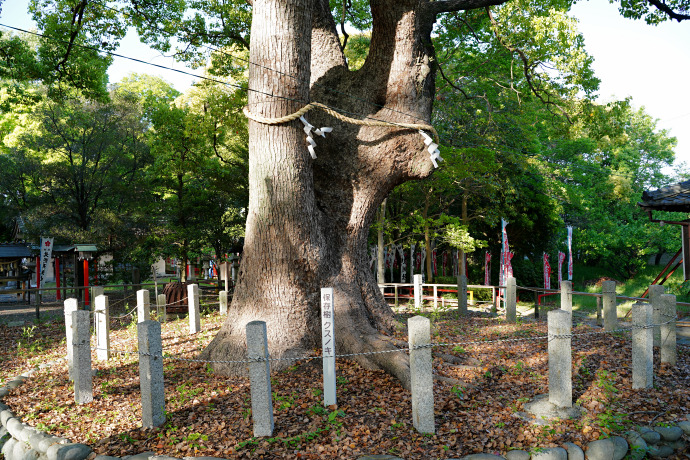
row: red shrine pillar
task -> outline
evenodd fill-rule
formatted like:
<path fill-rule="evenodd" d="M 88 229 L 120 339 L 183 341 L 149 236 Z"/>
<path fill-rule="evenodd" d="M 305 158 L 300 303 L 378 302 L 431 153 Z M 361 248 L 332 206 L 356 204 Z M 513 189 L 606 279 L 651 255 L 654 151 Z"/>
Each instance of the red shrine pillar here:
<path fill-rule="evenodd" d="M 90 305 L 89 288 L 88 290 L 89 284 L 89 274 L 88 259 L 85 258 L 83 262 L 84 274 L 84 283 L 85 291 L 84 295 L 85 305 L 88 306 Z"/>

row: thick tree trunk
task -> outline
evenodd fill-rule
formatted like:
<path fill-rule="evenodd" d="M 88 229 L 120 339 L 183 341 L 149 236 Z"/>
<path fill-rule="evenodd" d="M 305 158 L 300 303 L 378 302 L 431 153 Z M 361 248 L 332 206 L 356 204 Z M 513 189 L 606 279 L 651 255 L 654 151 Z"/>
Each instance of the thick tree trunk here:
<path fill-rule="evenodd" d="M 316 161 L 307 152 L 303 125 L 298 121 L 268 126 L 250 120 L 250 199 L 244 250 L 239 280 L 228 317 L 220 332 L 201 356 L 219 361 L 245 357 L 245 325 L 252 320 L 267 321 L 269 350 L 273 358 L 310 355 L 320 344 L 320 287 L 335 288 L 336 353 L 366 353 L 394 347 L 378 332 L 392 329 L 393 315 L 377 286 L 373 273 L 368 269 L 367 244 L 369 229 L 383 200 L 395 186 L 407 180 L 428 176 L 433 167 L 420 135 L 414 130 L 391 127 L 356 126 L 313 110 L 305 116 L 315 126 L 334 126 L 334 131 L 325 138 L 317 137 Z M 401 123 L 423 123 L 430 118 L 433 75 L 429 67 L 430 51 L 417 37 L 429 37 L 430 22 L 421 31 L 416 12 L 417 2 L 389 0 L 371 2 L 374 21 L 370 54 L 363 68 L 354 73 L 347 70 L 326 0 L 317 0 L 315 6 L 306 0 L 255 0 L 252 34 L 249 111 L 272 119 L 292 113 L 310 101 L 318 101 L 350 113 Z M 366 368 L 383 368 L 409 386 L 409 367 L 406 353 L 360 355 L 353 358 Z M 247 372 L 244 364 L 215 365 L 217 371 L 234 374 Z M 273 369 L 292 364 L 286 361 L 272 362 Z"/>

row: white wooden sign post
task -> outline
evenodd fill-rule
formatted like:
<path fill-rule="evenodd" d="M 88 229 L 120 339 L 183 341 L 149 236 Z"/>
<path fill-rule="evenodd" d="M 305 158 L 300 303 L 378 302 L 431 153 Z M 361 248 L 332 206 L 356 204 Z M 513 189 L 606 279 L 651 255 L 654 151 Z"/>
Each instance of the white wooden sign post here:
<path fill-rule="evenodd" d="M 323 369 L 324 396 L 324 405 L 326 407 L 337 404 L 336 393 L 335 349 L 334 332 L 334 303 L 333 288 L 321 288 L 321 303 L 322 337 Z"/>

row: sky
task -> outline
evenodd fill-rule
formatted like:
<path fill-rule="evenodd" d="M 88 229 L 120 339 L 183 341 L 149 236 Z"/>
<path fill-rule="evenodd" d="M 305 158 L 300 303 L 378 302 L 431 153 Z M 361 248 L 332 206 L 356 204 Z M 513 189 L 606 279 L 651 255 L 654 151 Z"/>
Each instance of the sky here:
<path fill-rule="evenodd" d="M 649 26 L 643 21 L 626 19 L 620 16 L 615 5 L 609 3 L 605 0 L 591 0 L 577 2 L 571 13 L 580 20 L 579 27 L 585 39 L 586 48 L 594 60 L 594 72 L 601 80 L 598 102 L 603 103 L 631 96 L 634 107 L 644 107 L 647 113 L 658 120 L 657 128 L 669 130 L 669 135 L 677 138 L 676 162 L 687 162 L 690 169 L 690 93 L 688 89 L 690 78 L 690 21 L 680 23 L 667 21 L 657 26 Z M 109 70 L 110 81 L 115 82 L 132 72 L 158 75 L 173 84 L 178 90 L 183 91 L 197 79 L 176 72 L 117 58 Z M 134 31 L 127 34 L 117 53 L 153 63 L 199 74 L 200 70 L 190 70 L 140 43 Z M 26 12 L 28 0 L 5 0 L 0 15 L 0 23 L 23 28 L 30 28 L 34 25 Z"/>

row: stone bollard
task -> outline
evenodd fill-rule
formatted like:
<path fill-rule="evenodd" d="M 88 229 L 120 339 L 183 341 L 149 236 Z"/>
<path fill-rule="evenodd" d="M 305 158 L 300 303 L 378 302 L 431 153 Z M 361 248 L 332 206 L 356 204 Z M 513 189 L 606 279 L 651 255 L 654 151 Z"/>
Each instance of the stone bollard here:
<path fill-rule="evenodd" d="M 561 304 L 560 309 L 572 314 L 572 305 L 573 293 L 572 282 L 570 281 L 563 280 L 560 287 L 561 295 Z"/>
<path fill-rule="evenodd" d="M 602 298 L 604 322 L 604 327 L 605 331 L 612 331 L 616 330 L 618 326 L 616 298 L 616 282 L 611 280 L 602 281 Z"/>
<path fill-rule="evenodd" d="M 511 323 L 515 323 L 517 319 L 516 314 L 516 278 L 511 276 L 507 278 L 506 285 L 506 320 Z"/>
<path fill-rule="evenodd" d="M 653 338 L 654 346 L 660 346 L 661 330 L 659 325 L 664 321 L 661 318 L 661 310 L 663 309 L 663 305 L 660 299 L 660 296 L 665 294 L 665 287 L 662 285 L 650 285 L 648 296 L 649 302 L 652 306 L 652 320 L 654 325 L 653 332 Z"/>
<path fill-rule="evenodd" d="M 253 424 L 253 433 L 254 437 L 272 436 L 274 426 L 272 397 L 269 356 L 268 352 L 266 322 L 260 321 L 253 321 L 248 323 L 246 327 L 247 351 L 249 360 L 256 360 L 249 363 L 250 390 Z"/>
<path fill-rule="evenodd" d="M 165 422 L 165 416 L 164 412 L 165 406 L 163 361 L 162 352 L 161 325 L 158 321 L 147 320 L 138 323 L 137 328 L 138 337 L 140 388 L 142 403 L 142 427 L 151 428 L 162 426 Z"/>
<path fill-rule="evenodd" d="M 663 294 L 659 296 L 661 301 L 660 320 L 661 318 L 660 337 L 660 359 L 661 363 L 666 363 L 673 366 L 677 364 L 676 322 L 677 316 L 676 295 Z"/>
<path fill-rule="evenodd" d="M 76 404 L 85 404 L 93 401 L 90 335 L 90 312 L 83 310 L 78 310 L 71 313 L 72 323 L 74 334 L 72 338 L 72 342 L 68 343 L 68 347 L 72 348 L 73 360 L 73 373 L 75 400 Z"/>
<path fill-rule="evenodd" d="M 408 336 L 410 352 L 410 366 L 411 382 L 413 426 L 422 434 L 435 434 L 432 362 L 432 355 L 430 346 L 430 319 L 420 316 L 416 316 L 408 319 Z"/>
<path fill-rule="evenodd" d="M 413 275 L 414 295 L 414 306 L 415 310 L 420 310 L 422 306 L 422 293 L 423 289 L 422 286 L 423 282 L 421 273 Z"/>
<path fill-rule="evenodd" d="M 572 363 L 571 342 L 572 314 L 564 310 L 554 310 L 547 313 L 548 331 L 549 400 L 549 402 L 560 408 L 572 408 Z"/>
<path fill-rule="evenodd" d="M 159 294 L 156 299 L 157 303 L 157 317 L 159 322 L 162 323 L 167 321 L 167 311 L 166 298 L 165 294 Z"/>
<path fill-rule="evenodd" d="M 105 291 L 103 286 L 92 286 L 91 289 L 91 298 L 94 299 L 97 297 L 105 294 Z"/>
<path fill-rule="evenodd" d="M 189 319 L 189 329 L 191 335 L 197 333 L 201 330 L 200 321 L 199 293 L 199 288 L 197 284 L 192 284 L 187 286 L 188 290 L 188 297 Z"/>
<path fill-rule="evenodd" d="M 466 275 L 458 275 L 458 309 L 460 314 L 466 315 L 468 311 L 467 290 L 468 281 Z"/>
<path fill-rule="evenodd" d="M 150 320 L 150 305 L 149 290 L 142 289 L 137 291 L 137 318 L 138 322 L 141 322 Z"/>
<path fill-rule="evenodd" d="M 74 361 L 73 354 L 73 349 L 70 345 L 73 341 L 74 332 L 72 325 L 72 313 L 78 310 L 78 300 L 75 298 L 65 299 L 64 306 L 64 312 L 65 322 L 67 351 L 68 373 L 70 380 L 74 380 L 73 371 L 73 365 Z"/>
<path fill-rule="evenodd" d="M 103 295 L 95 296 L 95 310 L 96 348 L 96 355 L 98 360 L 102 361 L 106 361 L 110 359 L 110 344 L 109 337 L 110 329 L 109 306 L 109 300 L 107 296 Z"/>
<path fill-rule="evenodd" d="M 229 294 L 225 291 L 221 291 L 219 294 L 220 314 L 223 315 L 227 315 L 228 311 L 228 298 L 227 294 Z"/>
<path fill-rule="evenodd" d="M 644 389 L 651 388 L 653 384 L 653 349 L 652 306 L 647 303 L 638 302 L 632 305 L 632 320 L 633 324 L 632 337 L 633 383 L 633 389 Z"/>

